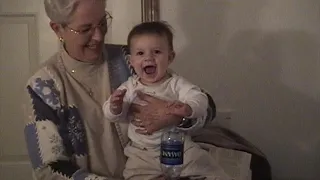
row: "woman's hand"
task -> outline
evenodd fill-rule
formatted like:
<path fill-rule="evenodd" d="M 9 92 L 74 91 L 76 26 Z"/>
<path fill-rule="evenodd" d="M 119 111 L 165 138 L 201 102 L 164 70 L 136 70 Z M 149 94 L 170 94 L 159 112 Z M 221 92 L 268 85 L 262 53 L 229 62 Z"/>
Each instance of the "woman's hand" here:
<path fill-rule="evenodd" d="M 132 123 L 136 126 L 140 128 L 135 131 L 138 133 L 146 135 L 149 135 L 156 131 L 157 131 L 166 127 L 178 125 L 181 121 L 181 118 L 178 116 L 172 115 L 169 107 L 171 103 L 167 101 L 148 95 L 140 92 L 138 92 L 138 98 L 146 103 L 146 105 L 131 104 L 130 111 L 135 119 Z"/>
<path fill-rule="evenodd" d="M 179 101 L 173 101 L 173 102 L 169 104 L 169 107 L 168 105 L 171 114 L 182 117 L 188 117 L 192 115 L 192 108 L 187 104 L 183 103 Z"/>

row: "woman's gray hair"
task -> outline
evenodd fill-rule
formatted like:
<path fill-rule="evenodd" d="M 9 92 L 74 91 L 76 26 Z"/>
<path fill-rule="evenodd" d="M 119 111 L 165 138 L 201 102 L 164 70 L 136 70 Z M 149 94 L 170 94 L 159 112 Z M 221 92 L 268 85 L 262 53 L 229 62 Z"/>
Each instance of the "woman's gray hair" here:
<path fill-rule="evenodd" d="M 56 23 L 63 24 L 67 24 L 72 16 L 80 1 L 84 1 L 82 0 L 44 0 L 44 5 L 46 13 L 50 20 Z M 106 3 L 106 0 L 100 0 L 103 1 Z"/>

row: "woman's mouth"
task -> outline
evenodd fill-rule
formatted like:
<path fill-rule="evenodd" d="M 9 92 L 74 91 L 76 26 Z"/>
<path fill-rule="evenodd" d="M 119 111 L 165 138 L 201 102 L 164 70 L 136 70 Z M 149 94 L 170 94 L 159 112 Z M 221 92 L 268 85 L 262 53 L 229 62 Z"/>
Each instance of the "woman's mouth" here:
<path fill-rule="evenodd" d="M 93 44 L 85 46 L 90 49 L 94 50 L 98 49 L 99 45 L 97 44 Z"/>
<path fill-rule="evenodd" d="M 100 44 L 89 44 L 85 46 L 87 47 L 85 48 L 91 49 L 89 50 L 97 51 L 101 49 L 102 45 Z"/>

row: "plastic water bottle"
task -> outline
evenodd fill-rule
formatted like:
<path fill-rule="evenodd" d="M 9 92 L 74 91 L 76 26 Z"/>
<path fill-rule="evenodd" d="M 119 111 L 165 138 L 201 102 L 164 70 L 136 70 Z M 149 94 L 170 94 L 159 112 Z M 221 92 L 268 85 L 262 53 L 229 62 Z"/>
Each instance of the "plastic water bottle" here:
<path fill-rule="evenodd" d="M 161 144 L 160 159 L 162 171 L 166 179 L 175 179 L 179 177 L 181 173 L 182 169 L 184 152 L 184 133 L 176 128 L 173 128 L 173 129 L 167 132 L 163 133 L 162 137 L 161 138 Z"/>

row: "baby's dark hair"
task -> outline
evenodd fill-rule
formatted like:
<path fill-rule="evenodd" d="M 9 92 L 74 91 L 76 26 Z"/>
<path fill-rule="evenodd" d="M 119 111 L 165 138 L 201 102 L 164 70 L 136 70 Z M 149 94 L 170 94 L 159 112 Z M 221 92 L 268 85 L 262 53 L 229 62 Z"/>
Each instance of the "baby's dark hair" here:
<path fill-rule="evenodd" d="M 153 35 L 153 34 L 166 37 L 169 44 L 169 47 L 172 51 L 173 49 L 173 34 L 171 26 L 167 23 L 163 21 L 155 21 L 151 22 L 144 22 L 139 24 L 134 27 L 133 28 L 130 32 L 127 39 L 127 43 L 130 49 L 130 44 L 133 37 L 137 35 L 145 35 L 149 34 Z"/>

